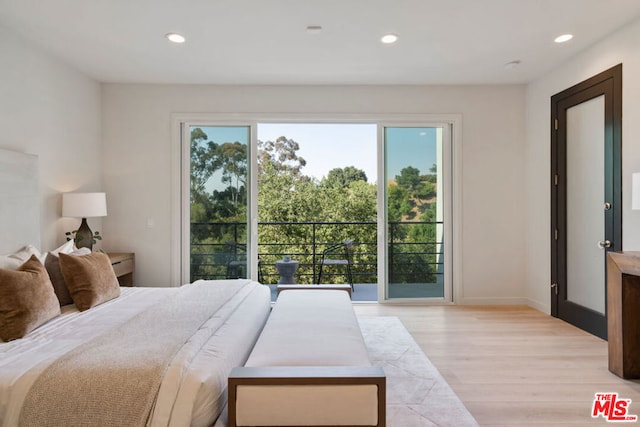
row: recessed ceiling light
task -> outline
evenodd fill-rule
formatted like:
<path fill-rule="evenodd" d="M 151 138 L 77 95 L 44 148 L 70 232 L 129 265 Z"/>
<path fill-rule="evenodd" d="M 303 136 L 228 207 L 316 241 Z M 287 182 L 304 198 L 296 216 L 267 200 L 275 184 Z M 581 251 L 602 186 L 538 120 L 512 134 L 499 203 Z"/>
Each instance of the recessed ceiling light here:
<path fill-rule="evenodd" d="M 186 40 L 184 36 L 180 34 L 176 33 L 167 33 L 165 36 L 166 38 L 172 42 L 177 43 L 184 43 Z"/>
<path fill-rule="evenodd" d="M 559 43 L 563 43 L 568 41 L 572 39 L 574 35 L 570 34 L 565 34 L 560 36 L 559 36 L 554 39 L 554 42 Z"/>
<path fill-rule="evenodd" d="M 386 34 L 381 37 L 381 42 L 385 44 L 390 44 L 395 43 L 398 39 L 398 35 L 390 33 L 391 34 Z"/>

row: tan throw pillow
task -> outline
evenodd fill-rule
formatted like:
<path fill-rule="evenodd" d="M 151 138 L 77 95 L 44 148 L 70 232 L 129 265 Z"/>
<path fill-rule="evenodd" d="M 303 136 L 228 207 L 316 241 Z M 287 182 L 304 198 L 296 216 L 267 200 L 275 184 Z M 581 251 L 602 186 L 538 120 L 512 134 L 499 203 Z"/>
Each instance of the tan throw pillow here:
<path fill-rule="evenodd" d="M 5 341 L 21 338 L 39 326 L 60 314 L 60 307 L 46 270 L 34 254 L 27 261 L 16 270 L 10 270 L 0 269 L 0 338 Z"/>
<path fill-rule="evenodd" d="M 105 253 L 94 253 L 83 256 L 76 256 L 60 253 L 59 256 L 61 271 L 75 305 L 80 311 L 84 311 L 92 307 L 110 300 L 119 296 L 120 292 L 119 284 L 109 258 Z"/>
<path fill-rule="evenodd" d="M 68 287 L 64 279 L 60 266 L 59 258 L 53 250 L 46 255 L 45 266 L 48 273 L 56 295 L 59 301 L 60 306 L 68 305 L 74 303 L 69 292 Z M 70 253 L 70 255 L 79 256 L 91 254 L 91 251 L 87 248 L 82 248 L 78 250 Z M 60 253 L 68 253 L 66 252 L 57 252 Z"/>

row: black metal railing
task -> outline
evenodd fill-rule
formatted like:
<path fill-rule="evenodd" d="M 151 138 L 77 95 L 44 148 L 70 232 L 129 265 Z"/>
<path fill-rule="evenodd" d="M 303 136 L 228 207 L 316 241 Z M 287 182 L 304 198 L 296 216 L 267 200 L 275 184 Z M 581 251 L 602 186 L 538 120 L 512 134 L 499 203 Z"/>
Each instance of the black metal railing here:
<path fill-rule="evenodd" d="M 319 263 L 324 249 L 332 244 L 349 239 L 353 241 L 350 253 L 351 270 L 355 283 L 377 283 L 377 223 L 372 221 L 350 222 L 259 222 L 258 227 L 259 280 L 263 283 L 270 284 L 277 283 L 279 276 L 275 263 L 286 255 L 299 262 L 296 278 L 297 283 L 318 283 Z M 443 243 L 437 228 L 442 222 L 417 222 L 389 222 L 388 227 L 389 240 L 387 249 L 389 281 L 393 283 L 434 283 L 437 276 L 442 274 L 442 259 Z M 191 224 L 191 280 L 204 279 L 218 279 L 234 277 L 246 277 L 247 254 L 245 246 L 236 242 L 246 242 L 247 223 L 195 222 Z M 336 268 L 323 270 L 323 283 L 346 283 L 346 271 Z"/>

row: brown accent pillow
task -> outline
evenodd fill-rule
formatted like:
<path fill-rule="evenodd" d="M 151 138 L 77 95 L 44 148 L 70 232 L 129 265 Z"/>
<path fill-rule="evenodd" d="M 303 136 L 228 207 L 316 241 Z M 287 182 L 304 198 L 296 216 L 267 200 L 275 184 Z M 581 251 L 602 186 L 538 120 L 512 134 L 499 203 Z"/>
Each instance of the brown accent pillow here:
<path fill-rule="evenodd" d="M 41 325 L 60 314 L 60 307 L 45 267 L 41 263 L 36 256 L 32 255 L 27 261 L 16 270 L 10 270 L 0 269 L 0 338 L 5 341 L 21 338 Z"/>
<path fill-rule="evenodd" d="M 68 305 L 73 303 L 73 301 L 61 270 L 60 265 L 59 256 L 53 252 L 49 252 L 46 257 L 45 262 L 45 266 L 48 273 L 56 295 L 59 301 L 60 306 Z M 90 254 L 90 250 L 86 248 L 82 248 L 77 251 L 69 253 L 71 255 L 78 256 Z"/>
<path fill-rule="evenodd" d="M 120 296 L 120 290 L 118 281 L 108 256 L 103 253 L 94 253 L 82 256 L 76 256 L 59 253 L 60 268 L 74 303 L 79 311 L 84 311 L 90 308 Z"/>

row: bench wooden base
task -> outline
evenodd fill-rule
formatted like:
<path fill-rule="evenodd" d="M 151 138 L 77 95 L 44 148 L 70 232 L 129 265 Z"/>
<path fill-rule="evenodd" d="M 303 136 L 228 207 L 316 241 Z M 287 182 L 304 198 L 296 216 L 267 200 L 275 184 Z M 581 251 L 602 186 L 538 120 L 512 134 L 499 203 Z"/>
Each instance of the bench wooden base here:
<path fill-rule="evenodd" d="M 267 367 L 237 367 L 232 370 L 228 380 L 228 414 L 230 427 L 246 425 L 259 426 L 276 424 L 255 424 L 255 418 L 260 419 L 260 414 L 251 417 L 251 424 L 238 424 L 238 414 L 260 410 L 253 406 L 249 408 L 245 407 L 239 397 L 242 392 L 242 386 L 250 387 L 268 400 L 269 412 L 285 414 L 286 422 L 279 421 L 277 425 L 316 426 L 321 424 L 309 424 L 308 412 L 298 419 L 292 412 L 292 401 L 296 393 L 296 386 L 329 386 L 329 392 L 346 391 L 349 387 L 360 386 L 370 386 L 375 388 L 377 411 L 377 423 L 367 424 L 354 424 L 353 421 L 342 424 L 333 423 L 330 425 L 362 425 L 380 427 L 386 426 L 386 378 L 382 367 L 324 366 L 320 367 L 298 366 L 271 366 Z M 320 399 L 307 403 L 312 405 L 314 411 L 331 413 L 333 409 L 332 403 Z M 282 395 L 286 396 L 277 400 L 273 399 L 274 395 Z M 259 389 L 264 386 L 264 390 Z"/>

